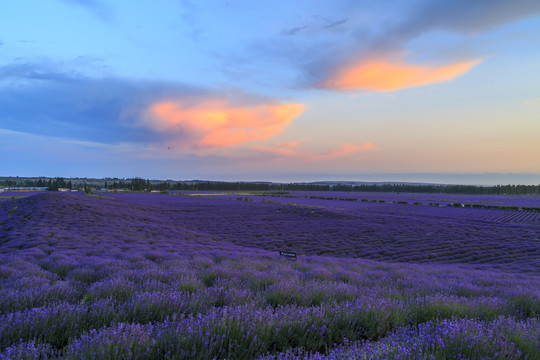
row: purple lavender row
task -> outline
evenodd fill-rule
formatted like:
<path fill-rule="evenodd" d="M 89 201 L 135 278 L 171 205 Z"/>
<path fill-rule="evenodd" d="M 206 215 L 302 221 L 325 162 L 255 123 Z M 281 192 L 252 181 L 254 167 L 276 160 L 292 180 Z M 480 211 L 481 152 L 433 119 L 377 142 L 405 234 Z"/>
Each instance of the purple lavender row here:
<path fill-rule="evenodd" d="M 381 340 L 373 341 L 348 342 L 334 349 L 327 355 L 309 353 L 302 349 L 293 349 L 278 355 L 266 356 L 258 360 L 340 360 L 363 359 L 383 360 L 388 359 L 404 360 L 411 359 L 498 359 L 502 360 L 523 359 L 537 359 L 540 352 L 540 323 L 535 319 L 530 319 L 526 321 L 517 321 L 513 318 L 501 317 L 493 321 L 485 321 L 473 319 L 447 320 L 437 323 L 429 322 L 413 327 L 402 327 Z"/>
<path fill-rule="evenodd" d="M 247 269 L 271 266 L 271 260 L 243 261 L 240 256 L 216 264 L 215 260 L 200 258 L 193 262 L 194 268 L 202 269 L 199 282 L 185 277 L 179 284 L 193 283 L 198 287 L 218 285 L 199 292 L 164 292 L 175 283 L 150 281 L 151 277 L 162 276 L 162 281 L 167 279 L 166 271 L 159 272 L 150 264 L 148 273 L 138 274 L 129 270 L 123 274 L 128 278 L 115 277 L 92 283 L 80 304 L 61 303 L 9 314 L 2 316 L 0 323 L 4 324 L 0 338 L 7 342 L 3 346 L 15 343 L 19 339 L 38 340 L 61 347 L 66 345 L 77 334 L 120 321 L 140 322 L 163 321 L 166 317 L 178 314 L 211 312 L 217 307 L 236 305 L 244 303 L 260 310 L 269 304 L 277 307 L 289 304 L 311 306 L 336 302 L 349 303 L 353 298 L 362 306 L 372 304 L 385 316 L 393 313 L 380 306 L 387 297 L 394 298 L 393 303 L 399 311 L 392 315 L 400 321 L 390 324 L 390 328 L 407 323 L 416 323 L 455 316 L 462 317 L 492 318 L 502 314 L 517 314 L 521 316 L 537 316 L 532 309 L 537 308 L 538 300 L 537 284 L 527 292 L 524 286 L 533 284 L 530 279 L 514 283 L 514 288 L 505 291 L 505 285 L 512 279 L 509 275 L 498 278 L 501 288 L 469 287 L 469 297 L 440 294 L 442 283 L 438 273 L 429 282 L 427 277 L 418 277 L 416 282 L 411 279 L 423 271 L 408 273 L 406 267 L 398 265 L 383 267 L 379 264 L 356 264 L 358 272 L 344 271 L 337 272 L 341 281 L 328 281 L 314 280 L 334 277 L 330 269 L 345 265 L 328 259 L 325 264 L 310 263 L 300 265 L 283 263 L 275 274 L 267 274 L 260 280 L 261 273 Z M 461 292 L 466 289 L 464 282 L 471 281 L 487 284 L 489 273 L 481 280 L 474 274 L 462 273 L 452 276 L 444 275 L 448 283 L 459 282 L 462 286 L 454 290 Z M 504 297 L 486 297 L 477 295 L 479 291 L 497 294 L 505 293 Z M 148 290 L 153 286 L 156 292 L 136 293 L 138 282 L 141 290 Z M 445 273 L 450 269 L 423 269 L 428 273 L 439 270 Z M 109 266 L 118 269 L 120 264 L 110 261 Z M 417 285 L 417 291 L 402 290 Z M 285 277 L 297 280 L 288 282 L 281 281 Z M 390 270 L 398 271 L 401 276 L 392 275 Z M 179 273 L 190 274 L 190 269 L 184 269 Z M 380 319 L 374 318 L 375 325 L 383 323 Z M 238 289 L 242 284 L 246 284 L 246 290 Z M 407 281 L 399 281 L 407 274 Z M 124 299 L 124 303 L 115 300 Z M 433 295 L 426 295 L 429 290 Z"/>
<path fill-rule="evenodd" d="M 366 332 L 366 324 L 373 323 L 375 319 L 359 315 L 348 303 L 340 308 L 327 308 L 321 307 L 306 309 L 300 312 L 293 308 L 281 308 L 277 311 L 258 310 L 242 307 L 217 309 L 209 314 L 176 318 L 157 324 L 144 325 L 120 323 L 108 328 L 93 330 L 75 340 L 60 351 L 48 345 L 32 342 L 21 342 L 4 350 L 0 358 L 29 358 L 31 354 L 43 358 L 86 359 L 157 359 L 164 358 L 187 359 L 251 359 L 259 357 L 264 360 L 275 359 L 371 359 L 449 358 L 464 359 L 536 359 L 540 345 L 540 325 L 536 319 L 517 321 L 510 317 L 502 316 L 492 320 L 464 319 L 429 322 L 412 326 L 399 326 L 392 329 L 384 326 L 368 327 L 371 333 Z M 350 342 L 346 340 L 340 345 L 330 343 L 345 334 L 355 338 L 355 331 L 362 333 L 362 340 Z M 333 327 L 326 324 L 333 322 L 346 327 L 350 330 L 337 332 Z"/>

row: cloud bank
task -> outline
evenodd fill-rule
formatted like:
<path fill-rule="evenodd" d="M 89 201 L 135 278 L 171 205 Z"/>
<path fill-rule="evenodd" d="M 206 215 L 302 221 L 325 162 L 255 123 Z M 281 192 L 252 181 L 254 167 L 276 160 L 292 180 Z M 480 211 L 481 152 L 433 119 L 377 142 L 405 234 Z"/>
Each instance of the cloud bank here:
<path fill-rule="evenodd" d="M 469 1 L 465 0 L 447 1 L 418 0 L 406 3 L 398 1 L 342 1 L 334 2 L 334 6 L 326 8 L 320 2 L 312 6 L 320 12 L 311 16 L 297 16 L 302 20 L 284 23 L 279 36 L 259 40 L 245 49 L 244 62 L 238 66 L 250 65 L 250 58 L 269 60 L 291 67 L 299 75 L 295 78 L 290 78 L 285 83 L 294 88 L 323 88 L 329 90 L 344 90 L 391 91 L 404 88 L 448 81 L 469 71 L 482 59 L 495 54 L 485 53 L 484 46 L 470 46 L 474 42 L 480 44 L 494 40 L 479 35 L 496 31 L 507 24 L 540 15 L 540 0 L 487 0 Z M 438 43 L 445 36 L 451 38 L 452 44 Z M 227 62 L 227 66 L 235 66 L 233 62 Z"/>
<path fill-rule="evenodd" d="M 115 78 L 94 79 L 72 74 L 67 74 L 30 64 L 0 68 L 0 106 L 3 110 L 1 117 L 1 127 L 10 130 L 48 136 L 57 136 L 71 139 L 116 144 L 120 143 L 173 144 L 182 148 L 219 147 L 228 146 L 254 140 L 267 139 L 279 133 L 299 115 L 304 111 L 302 104 L 282 103 L 278 99 L 245 94 L 233 89 L 212 90 L 171 83 L 128 80 Z"/>

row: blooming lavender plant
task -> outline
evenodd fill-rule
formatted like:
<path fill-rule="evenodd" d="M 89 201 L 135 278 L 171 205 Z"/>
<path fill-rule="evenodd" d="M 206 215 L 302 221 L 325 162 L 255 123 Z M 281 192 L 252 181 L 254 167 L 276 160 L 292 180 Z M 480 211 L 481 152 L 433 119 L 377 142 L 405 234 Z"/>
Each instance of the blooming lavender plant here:
<path fill-rule="evenodd" d="M 118 194 L 112 199 L 66 194 L 45 193 L 17 200 L 17 208 L 10 217 L 9 201 L 0 205 L 0 359 L 161 359 L 399 359 L 422 358 L 535 359 L 539 353 L 540 278 L 538 274 L 538 228 L 531 224 L 473 220 L 457 215 L 457 211 L 478 212 L 492 210 L 469 208 L 429 207 L 431 213 L 399 214 L 387 197 L 384 203 L 342 200 L 351 194 L 336 194 L 333 200 L 296 196 L 294 206 L 254 201 L 153 194 Z M 295 263 L 279 257 L 277 249 L 297 250 L 300 258 Z"/>

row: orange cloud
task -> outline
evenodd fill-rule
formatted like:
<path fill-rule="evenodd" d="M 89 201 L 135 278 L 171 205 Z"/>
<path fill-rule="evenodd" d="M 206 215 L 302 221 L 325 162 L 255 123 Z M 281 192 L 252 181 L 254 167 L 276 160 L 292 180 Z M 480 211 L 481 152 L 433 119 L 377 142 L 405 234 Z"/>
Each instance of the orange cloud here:
<path fill-rule="evenodd" d="M 401 62 L 371 61 L 350 65 L 338 70 L 333 76 L 319 84 L 317 87 L 329 89 L 350 90 L 392 91 L 410 87 L 443 82 L 451 80 L 463 74 L 481 61 L 479 60 L 473 60 L 440 67 L 413 65 L 408 65 Z"/>
<path fill-rule="evenodd" d="M 233 106 L 222 100 L 206 100 L 194 104 L 178 101 L 165 101 L 154 104 L 148 110 L 145 125 L 158 132 L 180 131 L 188 136 L 192 141 L 191 145 L 203 147 L 214 147 L 227 146 L 253 140 L 265 139 L 282 132 L 284 127 L 304 111 L 304 106 L 300 104 L 288 104 L 243 106 Z"/>
<path fill-rule="evenodd" d="M 300 142 L 296 141 L 291 141 L 293 142 L 283 143 L 276 144 L 277 147 L 282 147 L 291 148 L 296 147 L 300 145 Z"/>
<path fill-rule="evenodd" d="M 364 152 L 371 151 L 375 150 L 375 146 L 372 142 L 368 142 L 361 145 L 347 144 L 342 144 L 339 148 L 320 154 L 312 155 L 312 160 L 322 160 L 331 159 L 360 152 Z"/>
<path fill-rule="evenodd" d="M 532 100 L 523 101 L 522 104 L 527 105 L 532 105 L 536 103 L 540 102 L 540 97 L 537 98 Z"/>
<path fill-rule="evenodd" d="M 361 145 L 347 144 L 340 144 L 338 148 L 328 150 L 322 153 L 318 152 L 298 150 L 295 148 L 298 144 L 296 141 L 291 143 L 283 144 L 277 144 L 271 147 L 267 146 L 258 146 L 253 149 L 263 153 L 272 154 L 277 161 L 296 160 L 300 160 L 303 162 L 313 162 L 322 161 L 365 152 L 375 151 L 376 149 L 375 145 L 370 142 L 365 143 Z"/>

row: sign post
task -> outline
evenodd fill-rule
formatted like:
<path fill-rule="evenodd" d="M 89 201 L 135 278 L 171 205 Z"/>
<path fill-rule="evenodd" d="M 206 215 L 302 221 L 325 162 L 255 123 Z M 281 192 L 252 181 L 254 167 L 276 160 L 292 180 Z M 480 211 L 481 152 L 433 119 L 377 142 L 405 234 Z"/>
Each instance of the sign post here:
<path fill-rule="evenodd" d="M 280 256 L 282 256 L 296 261 L 297 259 L 297 254 L 295 252 L 285 251 L 280 251 Z"/>

